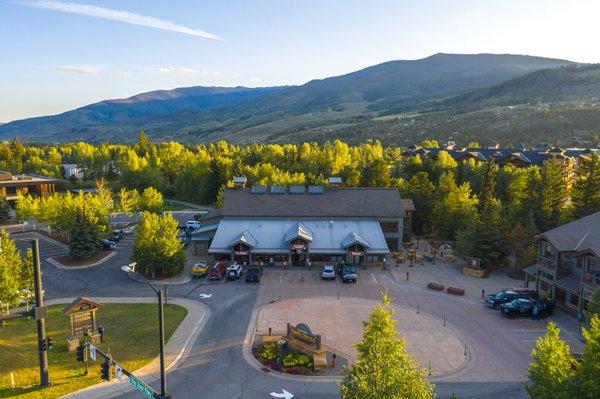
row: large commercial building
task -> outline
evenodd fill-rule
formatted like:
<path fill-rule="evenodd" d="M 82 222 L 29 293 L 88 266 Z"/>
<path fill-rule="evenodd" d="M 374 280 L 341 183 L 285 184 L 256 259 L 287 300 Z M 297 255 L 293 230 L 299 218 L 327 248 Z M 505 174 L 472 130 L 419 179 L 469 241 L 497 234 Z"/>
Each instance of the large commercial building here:
<path fill-rule="evenodd" d="M 223 208 L 206 215 L 202 220 L 202 226 L 193 233 L 192 240 L 199 253 L 207 253 L 222 261 L 235 261 L 248 264 L 305 265 L 316 265 L 324 263 L 347 262 L 363 265 L 372 264 L 381 264 L 389 253 L 401 247 L 404 235 L 406 213 L 405 205 L 412 211 L 412 201 L 403 200 L 396 189 L 362 188 L 340 188 L 338 179 L 330 179 L 330 187 L 316 186 L 255 186 L 245 188 L 245 178 L 235 178 L 237 187 L 225 190 Z"/>
<path fill-rule="evenodd" d="M 537 263 L 524 269 L 526 273 L 526 282 L 529 286 L 533 281 L 541 293 L 550 293 L 553 300 L 558 304 L 577 312 L 579 316 L 586 306 L 593 292 L 600 287 L 600 211 L 543 233 L 537 236 L 538 244 L 538 259 Z"/>
<path fill-rule="evenodd" d="M 14 201 L 19 193 L 24 194 L 30 194 L 36 196 L 45 196 L 55 191 L 55 184 L 57 180 L 43 176 L 22 174 L 18 175 L 14 175 L 10 172 L 0 171 L 0 196 L 4 196 L 7 200 Z"/>

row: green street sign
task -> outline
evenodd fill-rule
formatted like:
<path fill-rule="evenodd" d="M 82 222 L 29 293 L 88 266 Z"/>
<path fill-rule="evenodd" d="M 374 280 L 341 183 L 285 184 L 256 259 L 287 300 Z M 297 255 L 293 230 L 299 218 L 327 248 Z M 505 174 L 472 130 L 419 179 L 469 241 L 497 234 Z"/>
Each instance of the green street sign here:
<path fill-rule="evenodd" d="M 134 386 L 134 387 L 148 398 L 150 399 L 154 398 L 154 393 L 153 389 L 143 382 L 134 376 L 130 374 L 129 379 L 130 384 Z"/>

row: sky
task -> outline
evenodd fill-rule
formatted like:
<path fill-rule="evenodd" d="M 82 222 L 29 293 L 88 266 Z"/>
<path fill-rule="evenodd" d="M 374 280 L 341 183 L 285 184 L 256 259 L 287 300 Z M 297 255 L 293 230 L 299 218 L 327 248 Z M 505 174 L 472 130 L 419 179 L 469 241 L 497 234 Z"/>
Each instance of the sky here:
<path fill-rule="evenodd" d="M 400 0 L 157 0 L 0 0 L 0 122 L 59 113 L 108 98 L 123 98 L 147 91 L 189 86 L 248 86 L 297 85 L 312 80 L 346 73 L 389 60 L 422 58 L 437 53 L 505 53 L 533 55 L 595 63 L 600 62 L 596 16 L 600 15 L 600 2 L 580 0 L 439 0 L 404 1 Z"/>

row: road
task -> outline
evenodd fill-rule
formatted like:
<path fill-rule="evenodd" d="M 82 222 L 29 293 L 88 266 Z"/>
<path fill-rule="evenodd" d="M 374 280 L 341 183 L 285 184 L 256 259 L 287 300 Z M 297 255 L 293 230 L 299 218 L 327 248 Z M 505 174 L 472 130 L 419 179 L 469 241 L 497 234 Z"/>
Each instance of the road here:
<path fill-rule="evenodd" d="M 455 378 L 436 382 L 438 398 L 448 398 L 454 391 L 459 398 L 493 398 L 497 397 L 526 398 L 523 387 L 524 373 L 535 338 L 543 332 L 543 324 L 532 325 L 530 320 L 507 321 L 480 304 L 461 298 L 453 298 L 402 284 L 394 280 L 388 272 L 375 271 L 370 279 L 367 273 L 358 284 L 349 285 L 332 282 L 329 286 L 319 281 L 315 271 L 295 270 L 288 271 L 267 270 L 264 284 L 246 284 L 241 280 L 217 284 L 213 284 L 198 280 L 168 288 L 168 296 L 189 298 L 201 301 L 211 309 L 211 315 L 187 358 L 167 375 L 170 394 L 175 398 L 230 398 L 261 399 L 270 398 L 270 392 L 290 391 L 297 398 L 333 399 L 339 397 L 336 385 L 331 382 L 311 382 L 283 379 L 256 369 L 249 365 L 243 357 L 242 347 L 254 308 L 274 300 L 310 295 L 337 295 L 378 299 L 382 289 L 388 289 L 395 302 L 404 306 L 420 306 L 421 310 L 435 315 L 446 314 L 474 348 L 478 358 L 475 368 Z M 45 260 L 48 256 L 64 253 L 66 249 L 48 240 L 40 239 L 44 287 L 47 299 L 72 296 L 155 296 L 148 286 L 131 280 L 119 267 L 128 263 L 131 255 L 131 238 L 126 238 L 117 248 L 118 254 L 104 264 L 89 269 L 69 271 L 55 267 Z M 29 233 L 15 233 L 13 237 L 20 248 L 26 248 L 33 235 Z M 139 393 L 129 392 L 123 398 L 139 398 Z M 208 298 L 200 298 L 199 294 L 212 295 Z"/>

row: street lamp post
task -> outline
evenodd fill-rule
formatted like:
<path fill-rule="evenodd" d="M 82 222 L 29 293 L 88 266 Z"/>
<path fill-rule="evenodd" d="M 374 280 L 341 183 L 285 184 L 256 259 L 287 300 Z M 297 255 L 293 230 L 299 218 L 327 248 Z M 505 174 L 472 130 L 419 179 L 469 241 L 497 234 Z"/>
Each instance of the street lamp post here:
<path fill-rule="evenodd" d="M 122 270 L 128 273 L 133 273 L 140 278 L 152 288 L 157 295 L 159 310 L 158 308 L 159 326 L 159 342 L 160 364 L 160 370 L 161 390 L 160 399 L 166 399 L 170 398 L 167 394 L 165 362 L 164 339 L 164 316 L 163 312 L 164 294 L 162 290 L 158 290 L 143 276 L 135 271 L 136 262 L 121 267 Z"/>

